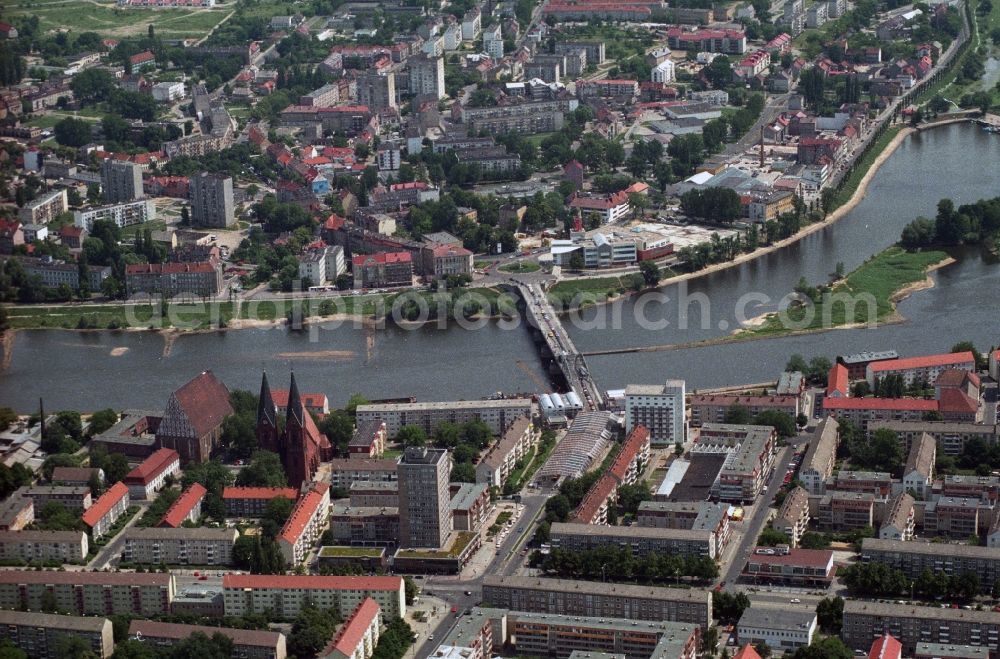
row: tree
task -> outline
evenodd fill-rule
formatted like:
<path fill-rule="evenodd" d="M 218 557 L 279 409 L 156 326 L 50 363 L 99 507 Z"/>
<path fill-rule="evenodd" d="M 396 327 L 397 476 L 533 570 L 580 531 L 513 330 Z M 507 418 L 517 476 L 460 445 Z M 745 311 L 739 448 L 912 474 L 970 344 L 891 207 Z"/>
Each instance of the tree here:
<path fill-rule="evenodd" d="M 972 341 L 961 341 L 952 346 L 950 353 L 954 353 L 971 352 L 975 358 L 976 364 L 976 368 L 979 370 L 985 370 L 988 366 L 988 361 L 987 356 L 979 351 Z"/>
<path fill-rule="evenodd" d="M 123 480 L 130 470 L 127 458 L 121 454 L 116 453 L 108 456 L 102 467 L 105 473 L 106 482 L 113 483 Z"/>
<path fill-rule="evenodd" d="M 412 605 L 416 597 L 420 593 L 420 588 L 411 576 L 404 576 L 405 599 L 407 606 Z"/>
<path fill-rule="evenodd" d="M 5 638 L 5 639 L 0 640 L 0 659 L 28 659 L 28 655 L 22 650 L 15 646 L 10 640 Z"/>
<path fill-rule="evenodd" d="M 292 502 L 283 496 L 278 496 L 269 500 L 265 505 L 262 517 L 262 521 L 271 521 L 279 530 L 283 525 L 289 519 L 293 506 Z"/>
<path fill-rule="evenodd" d="M 774 427 L 780 437 L 793 437 L 796 433 L 796 420 L 788 414 L 777 410 L 766 410 L 753 417 L 751 423 L 754 425 L 761 425 Z"/>
<path fill-rule="evenodd" d="M 410 425 L 406 425 L 401 427 L 395 439 L 406 447 L 413 446 L 424 446 L 427 441 L 427 436 L 423 429 L 418 426 Z"/>
<path fill-rule="evenodd" d="M 912 251 L 927 247 L 933 244 L 935 237 L 935 231 L 934 224 L 931 220 L 922 217 L 918 217 L 905 226 L 901 234 L 901 244 L 908 250 Z"/>
<path fill-rule="evenodd" d="M 288 487 L 287 477 L 279 456 L 272 452 L 260 450 L 253 453 L 249 464 L 240 471 L 236 479 L 236 485 L 251 487 Z"/>
<path fill-rule="evenodd" d="M 90 418 L 87 433 L 88 437 L 92 437 L 100 434 L 111 428 L 114 424 L 118 422 L 118 415 L 114 410 L 107 408 L 93 413 Z"/>
<path fill-rule="evenodd" d="M 316 656 L 323 648 L 334 634 L 341 619 L 340 613 L 335 609 L 322 610 L 311 604 L 301 608 L 292 626 L 292 631 L 288 638 L 288 650 L 290 655 L 301 657 Z"/>
<path fill-rule="evenodd" d="M 843 598 L 837 596 L 832 598 L 825 598 L 820 601 L 816 609 L 818 625 L 825 634 L 836 635 L 840 633 L 843 622 L 843 616 L 844 602 Z"/>
<path fill-rule="evenodd" d="M 78 147 L 82 146 L 90 142 L 92 138 L 90 124 L 89 122 L 71 117 L 67 117 L 54 126 L 54 132 L 57 142 L 63 146 Z"/>
<path fill-rule="evenodd" d="M 853 653 L 840 639 L 834 636 L 827 636 L 825 637 L 815 638 L 809 646 L 805 646 L 798 648 L 792 656 L 792 659 L 853 659 Z"/>
<path fill-rule="evenodd" d="M 735 404 L 729 407 L 726 411 L 724 419 L 725 423 L 734 424 L 749 424 L 751 418 L 749 409 L 743 405 Z"/>
<path fill-rule="evenodd" d="M 229 637 L 217 632 L 210 637 L 206 634 L 201 632 L 195 632 L 179 642 L 171 648 L 170 655 L 171 659 L 228 659 L 233 656 L 233 641 Z"/>
<path fill-rule="evenodd" d="M 221 444 L 231 447 L 236 454 L 242 457 L 249 457 L 257 447 L 256 427 L 253 418 L 246 414 L 234 414 L 226 417 L 223 421 L 222 425 Z"/>
<path fill-rule="evenodd" d="M 353 435 L 354 429 L 354 423 L 352 417 L 344 410 L 335 410 L 324 417 L 318 425 L 319 430 L 325 434 L 338 455 L 347 455 L 347 447 Z"/>
<path fill-rule="evenodd" d="M 809 370 L 808 364 L 803 356 L 799 354 L 793 354 L 789 359 L 785 367 L 785 371 L 792 372 L 800 372 L 804 374 Z"/>
<path fill-rule="evenodd" d="M 744 592 L 730 593 L 713 591 L 712 597 L 713 605 L 713 610 L 720 622 L 737 622 L 745 610 L 750 607 L 751 603 L 748 597 Z"/>
<path fill-rule="evenodd" d="M 658 284 L 661 277 L 661 271 L 658 265 L 652 261 L 641 261 L 639 264 L 639 270 L 646 285 L 651 286 L 655 286 Z"/>
<path fill-rule="evenodd" d="M 52 644 L 50 651 L 54 656 L 63 657 L 70 659 L 99 659 L 99 655 L 93 651 L 90 643 L 82 637 L 74 634 L 67 633 L 58 635 Z"/>
<path fill-rule="evenodd" d="M 781 544 L 788 544 L 788 536 L 781 532 L 769 526 L 763 529 L 759 535 L 757 543 L 762 546 L 775 546 Z"/>

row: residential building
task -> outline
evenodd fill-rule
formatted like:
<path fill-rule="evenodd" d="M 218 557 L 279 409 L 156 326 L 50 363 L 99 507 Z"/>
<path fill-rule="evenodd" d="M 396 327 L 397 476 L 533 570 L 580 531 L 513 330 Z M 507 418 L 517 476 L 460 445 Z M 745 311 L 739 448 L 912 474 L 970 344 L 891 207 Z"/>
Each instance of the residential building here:
<path fill-rule="evenodd" d="M 287 655 L 285 635 L 280 632 L 240 629 L 221 627 L 169 623 L 147 620 L 132 620 L 128 632 L 130 638 L 141 638 L 144 644 L 161 648 L 169 648 L 187 639 L 194 633 L 202 633 L 209 637 L 220 634 L 231 640 L 233 644 L 233 656 L 243 659 L 285 659 Z"/>
<path fill-rule="evenodd" d="M 227 517 L 240 518 L 258 518 L 262 517 L 268 502 L 276 497 L 283 497 L 294 503 L 298 497 L 298 491 L 294 488 L 268 487 L 236 487 L 230 486 L 223 489 L 223 497 Z"/>
<path fill-rule="evenodd" d="M 699 426 L 705 423 L 724 423 L 728 411 L 734 406 L 746 407 L 752 417 L 766 411 L 776 411 L 785 413 L 795 420 L 800 410 L 800 397 L 793 395 L 755 396 L 699 394 L 694 394 L 688 397 L 688 403 L 690 410 L 690 421 L 692 426 Z"/>
<path fill-rule="evenodd" d="M 832 475 L 836 462 L 836 454 L 839 443 L 839 435 L 838 424 L 835 418 L 827 417 L 818 423 L 806 450 L 799 472 L 798 477 L 809 494 L 814 495 L 822 494 L 825 490 L 825 482 Z"/>
<path fill-rule="evenodd" d="M 180 456 L 175 450 L 168 448 L 160 448 L 125 476 L 124 482 L 129 490 L 130 498 L 134 500 L 151 499 L 153 494 L 163 487 L 167 478 L 177 474 L 180 470 Z"/>
<path fill-rule="evenodd" d="M 813 512 L 812 517 L 819 528 L 833 531 L 870 528 L 875 526 L 876 495 L 870 492 L 860 492 L 832 490 L 825 495 L 813 496 L 810 500 L 810 507 Z M 885 499 L 879 496 L 879 507 Z"/>
<path fill-rule="evenodd" d="M 902 485 L 905 490 L 914 492 L 916 497 L 920 499 L 926 499 L 930 493 L 934 478 L 934 470 L 936 459 L 936 443 L 933 437 L 924 432 L 912 445 L 908 453 L 908 457 L 902 474 Z"/>
<path fill-rule="evenodd" d="M 325 286 L 335 281 L 346 269 L 343 248 L 339 245 L 325 247 L 308 251 L 299 260 L 299 276 L 303 281 L 308 280 L 309 286 Z"/>
<path fill-rule="evenodd" d="M 413 285 L 413 263 L 411 253 L 405 252 L 378 252 L 374 254 L 360 255 L 355 255 L 352 260 L 352 266 L 355 289 L 381 288 Z"/>
<path fill-rule="evenodd" d="M 98 498 L 94 504 L 83 513 L 82 520 L 91 530 L 91 537 L 96 540 L 103 536 L 127 510 L 130 502 L 129 489 L 123 482 L 117 482 Z"/>
<path fill-rule="evenodd" d="M 390 437 L 395 437 L 404 425 L 416 425 L 422 428 L 425 432 L 430 433 L 442 422 L 460 424 L 473 420 L 480 420 L 486 424 L 494 434 L 499 434 L 518 418 L 532 415 L 532 401 L 527 398 L 512 398 L 514 399 L 405 403 L 389 403 L 358 405 L 356 413 L 358 422 L 374 419 L 379 419 L 385 423 L 387 432 Z"/>
<path fill-rule="evenodd" d="M 935 438 L 938 449 L 945 455 L 956 456 L 962 453 L 967 442 L 971 440 L 980 440 L 991 445 L 1000 442 L 1000 427 L 994 424 L 962 423 L 943 421 L 927 421 L 921 419 L 912 421 L 894 420 L 873 420 L 868 427 L 869 434 L 881 428 L 896 432 L 905 451 L 909 451 L 914 441 L 926 433 Z"/>
<path fill-rule="evenodd" d="M 127 563 L 146 565 L 230 565 L 232 561 L 232 549 L 240 533 L 234 528 L 211 528 L 207 527 L 189 528 L 148 527 L 127 529 L 122 536 L 124 543 L 122 554 L 122 560 Z"/>
<path fill-rule="evenodd" d="M 772 524 L 774 529 L 783 533 L 787 536 L 791 547 L 797 547 L 802 536 L 807 531 L 810 517 L 808 493 L 801 487 L 794 487 L 785 497 Z"/>
<path fill-rule="evenodd" d="M 201 515 L 203 501 L 208 490 L 199 483 L 192 483 L 169 508 L 157 526 L 163 527 L 178 528 L 182 526 L 184 522 L 197 522 Z"/>
<path fill-rule="evenodd" d="M 667 28 L 667 44 L 673 50 L 717 53 L 731 55 L 741 55 L 746 51 L 747 41 L 745 32 L 741 29 L 726 29 L 722 30 L 710 29 L 703 29 L 691 30 L 679 26 Z"/>
<path fill-rule="evenodd" d="M 235 219 L 234 210 L 233 181 L 231 177 L 223 174 L 215 174 L 203 172 L 190 178 L 191 220 L 194 225 L 215 228 L 227 228 L 233 225 Z"/>
<path fill-rule="evenodd" d="M 105 202 L 112 204 L 116 203 L 133 201 L 142 198 L 144 194 L 142 180 L 142 167 L 135 163 L 108 158 L 102 161 L 100 167 L 102 196 Z"/>
<path fill-rule="evenodd" d="M 32 499 L 36 510 L 40 511 L 47 503 L 54 502 L 61 504 L 69 510 L 82 512 L 90 508 L 92 504 L 91 490 L 88 486 L 31 485 L 20 487 L 14 492 L 14 496 Z"/>
<path fill-rule="evenodd" d="M 774 466 L 774 456 L 777 433 L 771 426 L 706 423 L 702 425 L 700 437 L 692 451 L 696 453 L 728 453 L 718 477 L 712 487 L 712 494 L 720 500 L 735 503 L 753 502 L 764 489 Z"/>
<path fill-rule="evenodd" d="M 454 275 L 460 275 L 471 276 L 473 269 L 473 255 L 471 251 L 461 246 L 445 245 L 425 245 L 422 251 L 424 274 L 427 279 L 440 279 Z"/>
<path fill-rule="evenodd" d="M 915 523 L 914 498 L 906 492 L 897 494 L 889 503 L 882 524 L 879 529 L 879 539 L 885 540 L 908 541 L 913 539 Z"/>
<path fill-rule="evenodd" d="M 461 26 L 462 32 L 462 40 L 467 41 L 474 41 L 479 38 L 482 28 L 482 21 L 481 10 L 477 7 L 472 7 L 463 17 Z"/>
<path fill-rule="evenodd" d="M 409 92 L 415 96 L 430 96 L 437 100 L 446 97 L 444 74 L 444 58 L 439 56 L 432 56 L 422 53 L 409 59 L 407 65 L 409 72 Z"/>
<path fill-rule="evenodd" d="M 176 82 L 162 82 L 154 84 L 151 89 L 152 97 L 159 102 L 172 102 L 186 97 L 186 89 L 184 83 L 178 81 Z"/>
<path fill-rule="evenodd" d="M 889 350 L 876 352 L 868 351 L 847 355 L 842 355 L 837 357 L 837 363 L 845 366 L 848 371 L 848 376 L 850 380 L 866 379 L 867 367 L 871 364 L 884 361 L 896 360 L 900 357 L 895 350 Z"/>
<path fill-rule="evenodd" d="M 387 437 L 386 424 L 380 420 L 374 419 L 358 423 L 354 433 L 348 444 L 348 453 L 352 456 L 377 459 L 381 457 L 385 450 Z"/>
<path fill-rule="evenodd" d="M 925 533 L 964 539 L 978 534 L 980 527 L 987 527 L 990 522 L 992 511 L 978 499 L 955 497 L 941 496 L 924 504 L 923 527 Z"/>
<path fill-rule="evenodd" d="M 668 657 L 680 659 L 696 659 L 701 635 L 699 627 L 690 623 L 641 621 L 592 617 L 566 616 L 554 613 L 508 612 L 508 631 L 520 656 L 542 656 L 566 659 L 573 651 L 586 652 L 620 653 L 625 656 L 643 659 L 651 657 Z"/>
<path fill-rule="evenodd" d="M 138 200 L 93 207 L 73 211 L 74 219 L 74 225 L 91 232 L 94 222 L 101 220 L 110 221 L 120 228 L 148 222 L 156 219 L 156 210 L 155 205 L 151 199 L 138 199 Z"/>
<path fill-rule="evenodd" d="M 744 610 L 737 625 L 737 636 L 739 643 L 748 643 L 753 644 L 764 643 L 775 652 L 794 652 L 797 648 L 810 645 L 817 630 L 817 617 L 815 611 L 807 607 L 781 606 L 775 607 L 753 606 Z"/>
<path fill-rule="evenodd" d="M 79 531 L 41 531 L 20 530 L 16 531 L 0 531 L 0 560 L 9 561 L 41 562 L 80 563 L 87 557 L 89 545 L 87 534 Z"/>
<path fill-rule="evenodd" d="M 398 466 L 400 512 L 400 547 L 439 548 L 445 545 L 452 527 L 448 485 L 451 468 L 451 459 L 448 451 L 423 447 L 407 447 Z"/>
<path fill-rule="evenodd" d="M 347 489 L 354 481 L 397 482 L 397 460 L 389 459 L 374 460 L 370 459 L 350 458 L 348 459 L 332 459 L 330 466 L 330 479 L 331 487 Z M 359 417 L 358 424 L 363 421 Z"/>
<path fill-rule="evenodd" d="M 373 654 L 378 643 L 382 621 L 381 610 L 378 604 L 372 598 L 367 598 L 357 606 L 327 645 L 318 655 L 322 659 L 370 659 Z"/>
<path fill-rule="evenodd" d="M 141 294 L 157 297 L 194 296 L 204 298 L 210 298 L 219 294 L 223 287 L 222 265 L 211 261 L 202 262 L 174 262 L 158 264 L 131 264 L 126 266 L 126 289 L 130 297 Z"/>
<path fill-rule="evenodd" d="M 703 589 L 684 589 L 532 577 L 486 575 L 483 581 L 483 601 L 486 605 L 522 611 L 578 616 L 621 618 L 633 620 L 684 622 L 698 625 L 706 631 L 712 622 L 712 594 Z"/>
<path fill-rule="evenodd" d="M 961 352 L 873 362 L 866 367 L 866 379 L 871 386 L 875 385 L 876 380 L 891 375 L 901 375 L 906 386 L 922 382 L 928 384 L 933 384 L 946 369 L 957 369 L 971 372 L 975 372 L 975 358 L 971 352 Z"/>
<path fill-rule="evenodd" d="M 869 493 L 879 496 L 886 496 L 890 493 L 893 479 L 889 472 L 874 472 L 841 470 L 828 479 L 826 485 L 826 491 L 835 490 L 853 492 Z"/>
<path fill-rule="evenodd" d="M 53 220 L 60 214 L 68 210 L 67 192 L 64 188 L 54 191 L 42 194 L 18 210 L 18 218 L 23 225 L 47 224 Z M 25 242 L 33 242 L 34 238 L 25 237 Z"/>
<path fill-rule="evenodd" d="M 490 488 L 484 483 L 461 483 L 450 502 L 453 530 L 478 532 L 481 526 L 493 508 L 491 504 Z"/>
<path fill-rule="evenodd" d="M 399 504 L 398 491 L 398 482 L 392 482 L 355 481 L 349 487 L 350 507 L 387 507 L 398 508 Z"/>
<path fill-rule="evenodd" d="M 376 112 L 386 109 L 399 109 L 396 97 L 395 78 L 394 74 L 364 73 L 357 78 L 357 96 L 359 104 L 367 106 L 371 111 Z"/>
<path fill-rule="evenodd" d="M 713 536 L 710 551 L 717 556 L 721 556 L 730 538 L 730 529 L 727 505 L 702 501 L 696 502 L 645 501 L 640 504 L 636 521 L 639 527 L 679 529 L 710 532 Z"/>
<path fill-rule="evenodd" d="M 825 399 L 823 405 L 825 411 L 839 419 L 849 421 L 867 433 L 871 424 L 889 421 L 920 421 L 927 413 L 939 411 L 938 401 L 914 398 L 852 398 Z"/>
<path fill-rule="evenodd" d="M 910 542 L 865 538 L 862 542 L 861 557 L 864 561 L 882 563 L 894 569 L 901 570 L 910 578 L 917 578 L 926 569 L 938 574 L 957 575 L 967 571 L 978 575 L 984 592 L 988 592 L 1000 576 L 1000 557 L 994 548 L 988 547 L 940 543 Z"/>
<path fill-rule="evenodd" d="M 582 551 L 610 546 L 617 547 L 631 547 L 635 554 L 664 553 L 686 556 L 705 556 L 716 559 L 716 550 L 720 546 L 713 529 L 681 529 L 607 526 L 597 524 L 556 522 L 550 527 L 551 546 L 574 551 Z"/>
<path fill-rule="evenodd" d="M 390 506 L 358 506 L 337 504 L 331 507 L 330 528 L 335 543 L 343 545 L 364 546 L 386 546 L 399 544 L 399 508 Z"/>
<path fill-rule="evenodd" d="M 114 650 L 114 641 L 111 621 L 103 617 L 80 617 L 48 613 L 17 611 L 0 611 L 0 636 L 27 655 L 36 659 L 66 659 L 61 650 L 60 643 L 64 637 L 82 639 L 93 655 L 100 659 L 110 657 Z"/>
<path fill-rule="evenodd" d="M 34 503 L 32 499 L 13 494 L 0 502 L 0 531 L 19 531 L 34 521 Z"/>
<path fill-rule="evenodd" d="M 229 390 L 211 371 L 204 371 L 171 394 L 168 399 L 166 409 L 156 431 L 156 441 L 159 446 L 177 450 L 183 463 L 208 461 L 212 450 L 216 447 L 221 436 L 221 426 L 225 417 L 234 413 L 229 401 Z"/>
<path fill-rule="evenodd" d="M 81 282 L 79 264 L 74 262 L 65 262 L 47 257 L 37 258 L 19 257 L 12 257 L 18 261 L 27 276 L 38 278 L 43 286 L 50 289 L 57 289 L 64 285 L 75 291 L 80 289 L 82 284 L 86 284 L 90 291 L 100 291 L 103 281 L 112 274 L 109 266 L 89 266 L 85 268 L 86 282 Z"/>
<path fill-rule="evenodd" d="M 582 215 L 596 215 L 600 220 L 601 224 L 613 223 L 623 219 L 631 212 L 631 206 L 628 199 L 628 195 L 624 190 L 613 194 L 575 193 L 569 205 L 574 211 Z M 608 242 L 607 236 L 599 233 L 592 237 L 598 248 L 602 242 Z"/>
<path fill-rule="evenodd" d="M 958 645 L 950 643 L 934 643 L 918 642 L 914 655 L 914 659 L 989 659 L 991 653 L 988 647 L 978 646 Z"/>
<path fill-rule="evenodd" d="M 286 575 L 282 576 L 237 574 L 225 574 L 223 580 L 226 616 L 243 616 L 251 613 L 260 614 L 270 612 L 286 618 L 294 618 L 305 604 L 310 604 L 321 609 L 336 608 L 342 611 L 352 611 L 368 597 L 377 602 L 384 616 L 390 619 L 405 617 L 406 609 L 403 579 L 397 576 L 376 576 L 372 577 L 346 576 Z"/>
<path fill-rule="evenodd" d="M 529 417 L 517 417 L 503 433 L 500 439 L 495 442 L 480 459 L 476 467 L 476 482 L 492 487 L 502 488 L 520 460 L 531 450 L 537 439 L 537 435 Z"/>
<path fill-rule="evenodd" d="M 651 73 L 651 81 L 655 83 L 668 84 L 674 82 L 676 78 L 675 70 L 676 66 L 672 60 L 666 59 L 652 68 Z"/>
<path fill-rule="evenodd" d="M 47 598 L 54 598 L 58 610 L 83 615 L 121 615 L 152 616 L 170 613 L 170 606 L 175 592 L 173 575 L 160 573 L 4 570 L 0 572 L 0 609 L 43 610 Z"/>
<path fill-rule="evenodd" d="M 904 654 L 909 657 L 916 649 L 918 643 L 925 642 L 945 644 L 952 646 L 978 646 L 996 650 L 1000 633 L 1000 617 L 994 612 L 932 607 L 909 604 L 902 604 L 846 599 L 844 606 L 843 628 L 840 636 L 848 647 L 857 650 L 867 650 L 874 639 L 885 633 L 890 633 L 902 644 Z"/>
<path fill-rule="evenodd" d="M 828 586 L 832 581 L 834 572 L 833 559 L 833 551 L 826 550 L 792 549 L 786 553 L 775 550 L 756 549 L 747 561 L 743 574 L 747 581 L 758 584 L 767 583 L 805 587 L 812 586 Z"/>
<path fill-rule="evenodd" d="M 330 506 L 330 487 L 325 483 L 313 483 L 308 490 L 298 500 L 293 508 L 289 517 L 278 536 L 277 541 L 287 564 L 293 566 L 301 563 L 308 555 L 327 526 Z"/>
<path fill-rule="evenodd" d="M 95 477 L 99 483 L 104 483 L 104 474 L 103 470 L 97 468 L 75 467 L 55 467 L 52 472 L 50 479 L 51 483 L 56 485 L 71 486 L 85 486 L 89 487 Z"/>
<path fill-rule="evenodd" d="M 575 102 L 556 101 L 527 101 L 514 104 L 489 106 L 481 108 L 457 107 L 453 109 L 453 117 L 465 125 L 469 134 L 479 134 L 486 130 L 486 134 L 495 135 L 512 132 L 528 134 L 557 131 L 562 128 L 564 121 L 564 114 L 576 107 Z"/>
<path fill-rule="evenodd" d="M 625 417 L 626 431 L 630 432 L 636 425 L 641 425 L 648 429 L 651 442 L 655 445 L 672 445 L 679 442 L 683 444 L 686 440 L 685 401 L 685 382 L 681 380 L 668 380 L 662 385 L 628 385 L 625 390 Z"/>

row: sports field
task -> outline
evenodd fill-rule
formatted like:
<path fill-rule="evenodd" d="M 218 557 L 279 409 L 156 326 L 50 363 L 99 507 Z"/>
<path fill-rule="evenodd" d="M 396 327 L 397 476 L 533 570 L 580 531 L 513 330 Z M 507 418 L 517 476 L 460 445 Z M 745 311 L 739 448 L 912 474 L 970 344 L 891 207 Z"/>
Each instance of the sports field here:
<path fill-rule="evenodd" d="M 115 3 L 104 0 L 0 0 L 3 15 L 9 17 L 21 15 L 38 15 L 42 31 L 66 29 L 76 32 L 92 31 L 111 38 L 146 34 L 149 24 L 153 24 L 157 35 L 163 38 L 199 38 L 204 36 L 230 13 L 235 2 L 209 9 L 170 9 L 118 8 Z"/>

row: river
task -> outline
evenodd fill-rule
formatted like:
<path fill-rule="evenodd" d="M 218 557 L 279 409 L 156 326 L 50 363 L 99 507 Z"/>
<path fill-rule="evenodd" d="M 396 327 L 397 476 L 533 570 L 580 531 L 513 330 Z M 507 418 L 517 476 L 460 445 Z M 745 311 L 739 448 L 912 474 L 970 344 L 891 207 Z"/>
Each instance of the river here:
<path fill-rule="evenodd" d="M 333 405 L 343 404 L 354 391 L 373 397 L 415 396 L 422 400 L 475 398 L 501 391 L 542 391 L 547 381 L 526 332 L 489 324 L 478 330 L 424 328 L 416 331 L 392 328 L 375 332 L 373 346 L 368 346 L 369 333 L 348 327 L 320 332 L 318 341 L 280 329 L 260 329 L 181 336 L 164 358 L 164 339 L 157 334 L 41 330 L 16 333 L 10 367 L 0 375 L 0 403 L 29 412 L 43 395 L 48 409 L 162 408 L 170 391 L 203 369 L 212 368 L 230 387 L 255 389 L 265 368 L 277 387 L 293 368 L 302 389 L 327 392 Z M 688 330 L 679 328 L 675 303 L 647 305 L 645 317 L 671 322 L 664 330 L 647 330 L 635 322 L 635 301 L 585 310 L 581 319 L 592 323 L 615 308 L 622 313 L 620 327 L 583 329 L 567 321 L 567 329 L 581 351 L 681 343 L 723 336 L 736 326 L 735 304 L 741 296 L 754 291 L 776 300 L 790 291 L 802 275 L 811 283 L 825 281 L 841 261 L 848 271 L 897 240 L 904 225 L 918 215 L 933 216 L 938 199 L 949 196 L 958 204 L 1000 194 L 1000 139 L 966 123 L 918 133 L 903 143 L 877 173 L 864 200 L 842 220 L 789 247 L 755 261 L 689 282 L 686 295 L 706 294 L 708 302 L 705 327 L 698 303 L 689 304 Z M 589 357 L 588 361 L 600 387 L 613 388 L 632 382 L 653 382 L 682 377 L 694 388 L 773 379 L 791 353 L 828 356 L 866 349 L 894 348 L 907 355 L 944 350 L 958 340 L 971 339 L 984 348 L 1000 342 L 1000 308 L 990 298 L 1000 283 L 1000 270 L 984 262 L 978 252 L 966 252 L 957 263 L 934 274 L 935 288 L 915 294 L 898 307 L 908 322 L 861 330 L 836 330 L 818 334 L 656 352 Z M 750 315 L 774 309 L 776 302 L 748 307 Z M 681 292 L 675 285 L 662 292 L 674 301 Z"/>

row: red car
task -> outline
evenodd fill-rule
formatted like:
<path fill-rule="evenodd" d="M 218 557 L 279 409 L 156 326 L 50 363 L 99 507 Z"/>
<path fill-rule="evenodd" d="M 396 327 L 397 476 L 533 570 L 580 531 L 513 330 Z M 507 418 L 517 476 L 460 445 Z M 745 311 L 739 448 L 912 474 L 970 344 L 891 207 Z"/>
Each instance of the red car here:
<path fill-rule="evenodd" d="M 207 580 L 208 578 L 208 576 L 206 575 L 202 575 L 198 577 L 198 580 Z"/>
<path fill-rule="evenodd" d="M 458 613 L 458 609 L 457 606 L 452 606 L 451 609 L 451 613 L 454 614 Z"/>

